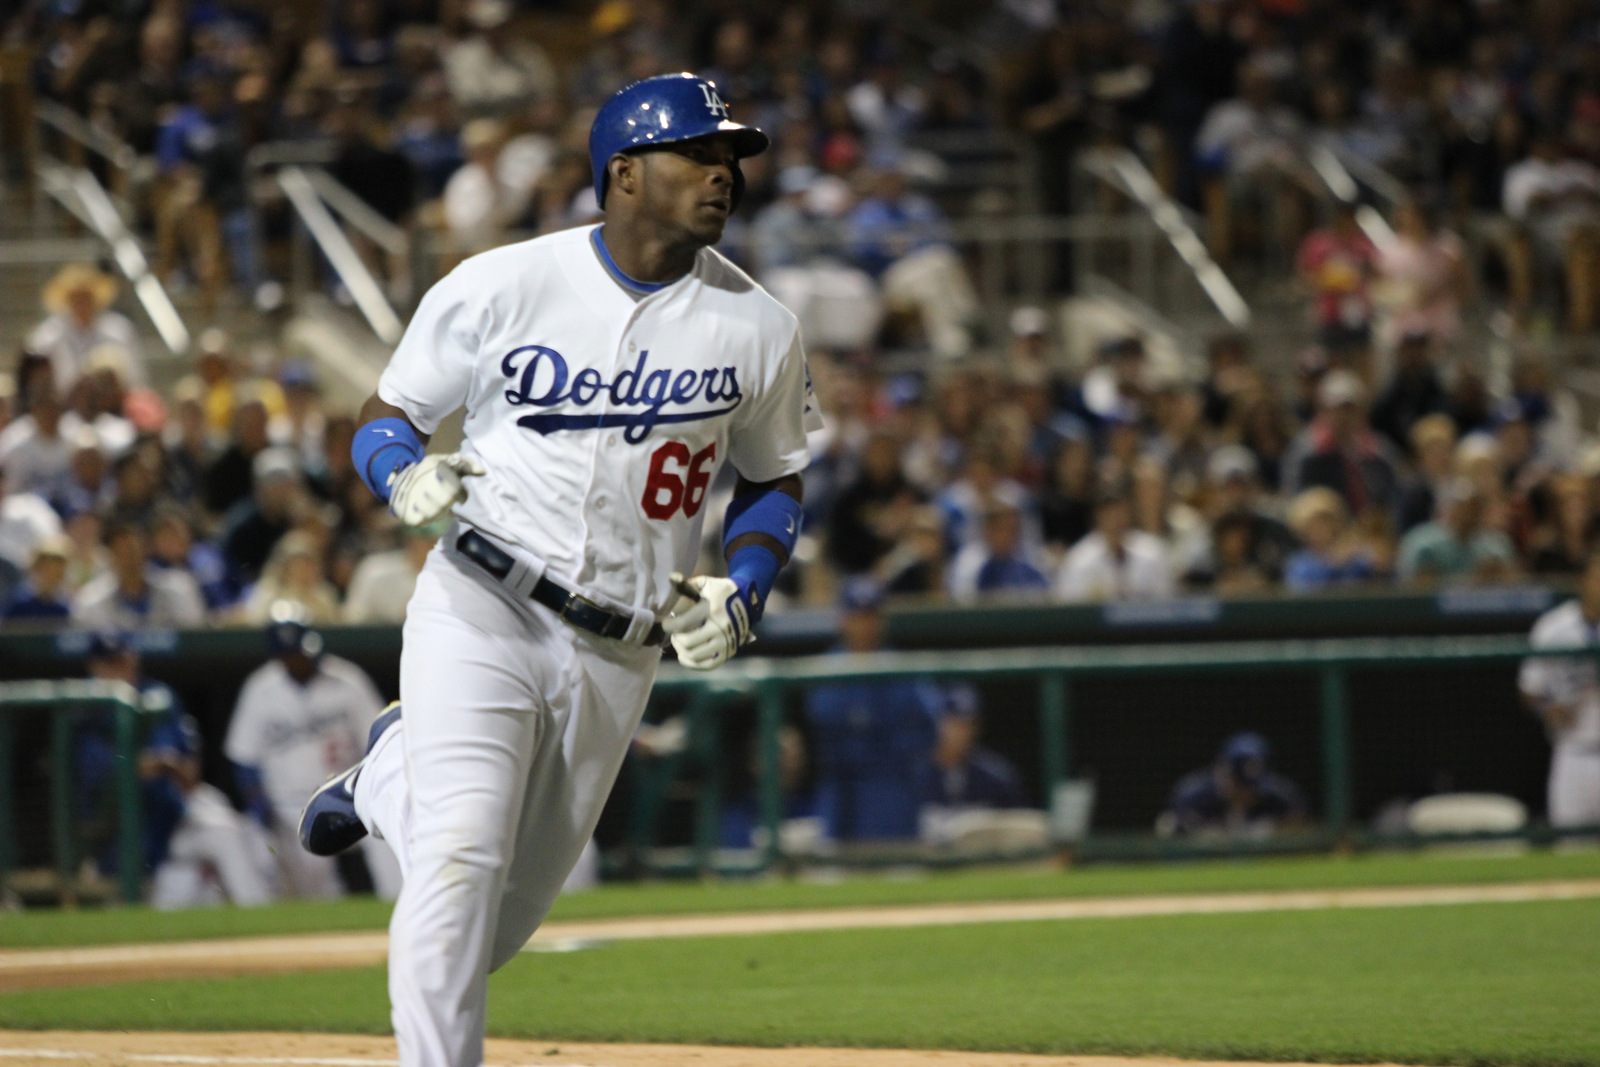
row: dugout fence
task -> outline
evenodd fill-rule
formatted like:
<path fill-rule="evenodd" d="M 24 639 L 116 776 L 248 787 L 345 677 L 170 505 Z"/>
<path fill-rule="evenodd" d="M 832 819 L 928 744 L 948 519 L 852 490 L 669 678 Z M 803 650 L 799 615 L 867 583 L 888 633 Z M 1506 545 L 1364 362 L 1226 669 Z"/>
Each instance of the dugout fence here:
<path fill-rule="evenodd" d="M 1533 651 L 1520 636 L 1470 635 L 1077 647 L 946 650 L 743 660 L 702 675 L 664 664 L 648 719 L 678 718 L 683 741 L 666 754 L 634 759 L 613 800 L 612 868 L 633 874 L 756 873 L 802 859 L 782 847 L 785 799 L 780 767 L 780 735 L 799 718 L 806 692 L 819 685 L 916 679 L 981 687 L 993 745 L 1021 767 L 1033 805 L 1048 810 L 1088 778 L 1100 797 L 1086 836 L 1050 840 L 1084 858 L 1122 858 L 1422 844 L 1436 839 L 1374 829 L 1370 817 L 1380 801 L 1427 771 L 1427 751 L 1444 751 L 1467 778 L 1453 785 L 1533 797 L 1541 792 L 1548 750 L 1536 720 L 1518 707 L 1514 681 L 1517 664 L 1528 655 L 1600 655 L 1600 650 Z M 82 680 L 0 683 L 0 885 L 17 864 L 26 837 L 36 860 L 41 849 L 65 888 L 84 852 L 74 830 L 73 732 L 96 715 L 115 739 L 114 826 L 118 895 L 139 900 L 143 867 L 138 755 L 146 710 L 131 686 Z M 1262 729 L 1278 746 L 1278 765 L 1306 789 L 1315 819 L 1304 830 L 1267 839 L 1160 840 L 1150 824 L 1177 773 L 1206 762 L 1226 731 Z M 726 849 L 721 838 L 724 815 L 741 797 L 753 803 L 761 844 L 755 849 Z M 951 862 L 994 857 L 952 856 L 914 847 L 834 853 L 835 862 Z M 1535 823 L 1511 836 L 1532 842 L 1561 836 Z"/>

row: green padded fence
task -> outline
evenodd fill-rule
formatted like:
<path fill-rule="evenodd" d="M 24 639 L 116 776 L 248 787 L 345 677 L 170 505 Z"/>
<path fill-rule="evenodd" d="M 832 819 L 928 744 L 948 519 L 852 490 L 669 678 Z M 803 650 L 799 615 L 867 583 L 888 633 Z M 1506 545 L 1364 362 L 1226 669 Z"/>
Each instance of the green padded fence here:
<path fill-rule="evenodd" d="M 837 682 L 915 678 L 946 680 L 1028 679 L 1037 685 L 1039 716 L 1039 772 L 1048 798 L 1072 771 L 1072 727 L 1074 682 L 1096 676 L 1202 675 L 1219 672 L 1311 671 L 1318 677 L 1324 832 L 1303 837 L 1300 843 L 1326 848 L 1352 839 L 1351 715 L 1348 680 L 1350 672 L 1513 663 L 1531 655 L 1600 655 L 1600 648 L 1535 651 L 1522 636 L 1464 636 L 1460 637 L 1368 638 L 1163 645 L 908 652 L 737 660 L 705 676 L 665 664 L 655 687 L 660 694 L 691 694 L 701 716 L 707 700 L 714 706 L 733 700 L 756 701 L 761 821 L 766 832 L 762 867 L 779 861 L 778 830 L 784 804 L 778 772 L 779 732 L 788 695 L 797 688 Z"/>

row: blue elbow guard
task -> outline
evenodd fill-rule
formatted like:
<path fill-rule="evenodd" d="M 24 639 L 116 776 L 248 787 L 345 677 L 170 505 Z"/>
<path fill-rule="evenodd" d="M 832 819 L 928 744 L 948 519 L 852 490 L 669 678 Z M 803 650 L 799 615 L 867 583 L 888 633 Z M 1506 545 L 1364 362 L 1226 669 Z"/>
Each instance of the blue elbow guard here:
<path fill-rule="evenodd" d="M 351 452 L 356 471 L 363 481 L 379 499 L 388 502 L 390 496 L 389 479 L 397 470 L 422 460 L 425 450 L 413 427 L 404 419 L 391 417 L 374 420 L 360 427 L 353 437 Z"/>
<path fill-rule="evenodd" d="M 735 497 L 728 509 L 725 520 L 724 549 L 744 534 L 759 533 L 772 538 L 782 545 L 786 556 L 792 554 L 803 522 L 801 505 L 786 493 L 770 490 L 763 492 Z M 743 589 L 754 590 L 757 595 L 746 597 L 753 622 L 760 617 L 783 562 L 769 547 L 762 545 L 745 545 L 729 557 L 729 577 Z"/>
<path fill-rule="evenodd" d="M 735 496 L 727 509 L 724 530 L 724 548 L 745 534 L 760 533 L 771 537 L 783 546 L 785 555 L 792 555 L 801 530 L 803 515 L 801 504 L 785 493 L 774 490 Z"/>

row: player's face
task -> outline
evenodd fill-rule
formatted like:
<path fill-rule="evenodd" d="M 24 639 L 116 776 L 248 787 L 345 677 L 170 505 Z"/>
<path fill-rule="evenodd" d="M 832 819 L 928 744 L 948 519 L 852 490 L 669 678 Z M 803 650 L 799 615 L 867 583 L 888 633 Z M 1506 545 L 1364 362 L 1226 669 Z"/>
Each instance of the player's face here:
<path fill-rule="evenodd" d="M 738 161 L 731 136 L 713 135 L 662 147 L 644 154 L 644 211 L 662 222 L 689 235 L 700 245 L 713 245 L 720 239 L 732 209 L 733 177 Z"/>

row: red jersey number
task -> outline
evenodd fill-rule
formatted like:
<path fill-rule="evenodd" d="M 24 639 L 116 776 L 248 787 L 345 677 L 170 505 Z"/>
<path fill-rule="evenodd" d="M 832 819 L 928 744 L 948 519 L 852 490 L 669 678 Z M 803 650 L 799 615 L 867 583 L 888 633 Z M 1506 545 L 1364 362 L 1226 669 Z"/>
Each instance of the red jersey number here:
<path fill-rule="evenodd" d="M 688 446 L 682 442 L 670 441 L 659 446 L 651 456 L 649 471 L 641 504 L 649 519 L 669 520 L 681 509 L 684 515 L 691 518 L 698 513 L 707 491 L 716 450 L 715 441 L 691 456 Z"/>

